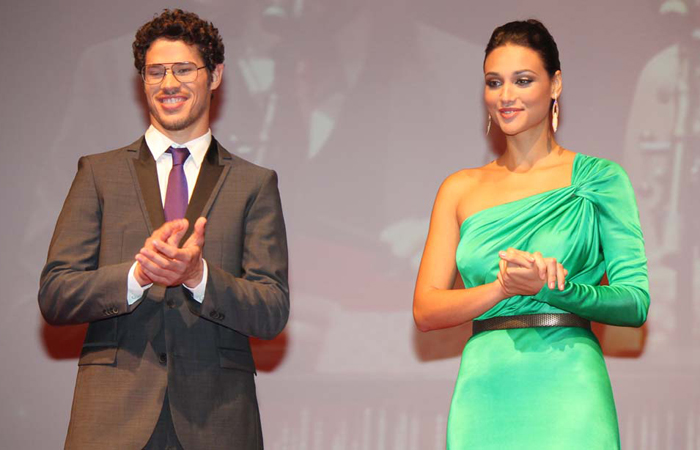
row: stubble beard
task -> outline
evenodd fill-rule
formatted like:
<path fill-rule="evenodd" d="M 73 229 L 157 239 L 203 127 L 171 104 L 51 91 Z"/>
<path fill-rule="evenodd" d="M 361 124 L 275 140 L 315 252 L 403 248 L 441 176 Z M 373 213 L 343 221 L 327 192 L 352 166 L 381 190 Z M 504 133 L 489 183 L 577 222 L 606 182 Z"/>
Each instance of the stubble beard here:
<path fill-rule="evenodd" d="M 168 131 L 181 131 L 186 129 L 199 120 L 206 112 L 209 106 L 208 102 L 206 101 L 194 106 L 196 109 L 190 111 L 187 116 L 180 118 L 176 118 L 168 120 L 170 118 L 161 116 L 161 115 L 157 107 L 153 105 L 149 105 L 150 113 L 163 128 Z M 210 93 L 206 94 L 210 97 Z"/>

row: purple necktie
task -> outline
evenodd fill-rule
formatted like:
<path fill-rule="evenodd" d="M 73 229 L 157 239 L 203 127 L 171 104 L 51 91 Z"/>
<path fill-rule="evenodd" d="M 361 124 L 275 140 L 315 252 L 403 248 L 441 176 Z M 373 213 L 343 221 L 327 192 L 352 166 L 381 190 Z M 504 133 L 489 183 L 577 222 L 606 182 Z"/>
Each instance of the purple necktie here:
<path fill-rule="evenodd" d="M 188 203 L 188 187 L 183 165 L 189 154 L 188 148 L 178 148 L 170 147 L 166 152 L 172 154 L 173 165 L 169 174 L 164 207 L 164 215 L 166 221 L 184 218 Z"/>

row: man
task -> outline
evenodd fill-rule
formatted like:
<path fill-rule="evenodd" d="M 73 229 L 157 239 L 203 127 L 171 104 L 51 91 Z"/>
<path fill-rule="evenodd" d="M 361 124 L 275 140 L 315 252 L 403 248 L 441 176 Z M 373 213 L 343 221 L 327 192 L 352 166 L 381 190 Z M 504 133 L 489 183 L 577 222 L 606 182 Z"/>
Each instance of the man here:
<path fill-rule="evenodd" d="M 263 449 L 254 379 L 255 368 L 247 337 L 273 338 L 285 327 L 289 310 L 286 237 L 275 173 L 242 160 L 226 151 L 210 134 L 209 117 L 212 94 L 222 83 L 224 48 L 216 27 L 193 14 L 177 10 L 167 10 L 138 30 L 133 47 L 136 67 L 142 75 L 151 124 L 143 137 L 121 149 L 81 158 L 77 173 L 57 223 L 40 283 L 39 304 L 45 319 L 52 324 L 90 323 L 80 359 L 66 449 Z"/>

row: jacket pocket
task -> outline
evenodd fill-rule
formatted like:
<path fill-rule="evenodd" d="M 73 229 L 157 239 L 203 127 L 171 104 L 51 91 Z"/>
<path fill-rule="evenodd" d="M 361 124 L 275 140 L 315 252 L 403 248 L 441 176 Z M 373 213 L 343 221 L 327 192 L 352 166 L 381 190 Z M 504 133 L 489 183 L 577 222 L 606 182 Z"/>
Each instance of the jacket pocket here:
<path fill-rule="evenodd" d="M 108 347 L 84 345 L 82 349 L 80 358 L 78 364 L 79 366 L 92 365 L 114 365 L 116 361 L 117 347 Z"/>
<path fill-rule="evenodd" d="M 219 360 L 221 368 L 240 370 L 256 374 L 256 371 L 254 361 L 251 353 L 247 351 L 227 348 L 219 348 Z"/>
<path fill-rule="evenodd" d="M 118 317 L 107 319 L 90 323 L 88 328 L 78 364 L 78 366 L 95 364 L 104 365 L 114 365 L 116 361 L 117 346 L 117 331 Z"/>
<path fill-rule="evenodd" d="M 230 349 L 244 351 L 250 353 L 250 346 L 248 337 L 234 330 L 221 326 L 217 326 L 217 346 L 222 349 Z"/>

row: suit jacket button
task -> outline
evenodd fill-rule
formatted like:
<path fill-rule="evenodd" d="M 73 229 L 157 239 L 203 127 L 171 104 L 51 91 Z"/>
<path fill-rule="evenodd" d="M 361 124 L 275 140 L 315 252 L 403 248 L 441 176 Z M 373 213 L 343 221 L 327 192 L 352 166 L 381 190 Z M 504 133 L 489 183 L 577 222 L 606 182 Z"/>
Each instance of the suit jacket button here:
<path fill-rule="evenodd" d="M 159 362 L 162 364 L 166 364 L 167 361 L 167 357 L 166 353 L 161 353 L 159 356 Z"/>
<path fill-rule="evenodd" d="M 166 303 L 169 308 L 171 308 L 171 309 L 175 307 L 175 302 L 173 300 L 169 299 Z"/>
<path fill-rule="evenodd" d="M 218 319 L 220 320 L 224 320 L 225 316 L 225 314 L 221 313 L 220 312 Z"/>
<path fill-rule="evenodd" d="M 210 317 L 213 318 L 217 318 L 218 314 L 218 312 L 214 310 L 210 312 Z"/>

